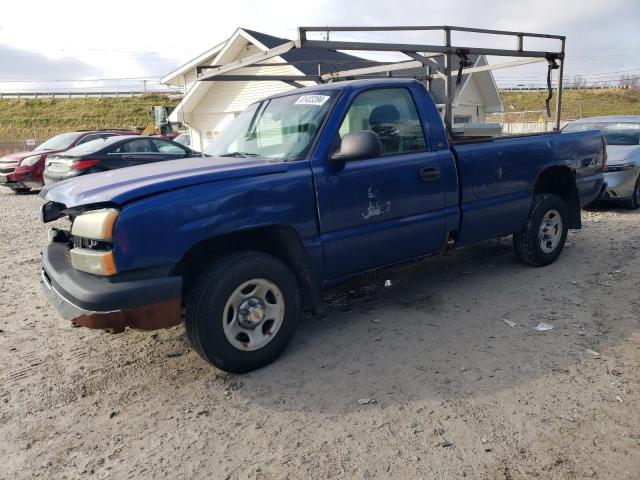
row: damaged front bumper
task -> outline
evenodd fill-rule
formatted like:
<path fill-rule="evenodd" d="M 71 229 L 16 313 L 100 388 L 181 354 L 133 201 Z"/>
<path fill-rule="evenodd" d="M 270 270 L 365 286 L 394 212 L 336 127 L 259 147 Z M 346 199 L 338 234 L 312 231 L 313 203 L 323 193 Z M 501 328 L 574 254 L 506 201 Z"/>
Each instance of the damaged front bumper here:
<path fill-rule="evenodd" d="M 78 271 L 71 266 L 68 247 L 64 244 L 54 242 L 46 246 L 43 252 L 42 286 L 46 296 L 62 317 L 76 325 L 90 328 L 107 330 L 116 333 L 123 332 L 127 327 L 142 330 L 154 330 L 173 327 L 181 322 L 181 303 L 182 277 L 169 276 L 166 270 L 160 269 L 117 275 L 108 278 L 93 275 Z"/>

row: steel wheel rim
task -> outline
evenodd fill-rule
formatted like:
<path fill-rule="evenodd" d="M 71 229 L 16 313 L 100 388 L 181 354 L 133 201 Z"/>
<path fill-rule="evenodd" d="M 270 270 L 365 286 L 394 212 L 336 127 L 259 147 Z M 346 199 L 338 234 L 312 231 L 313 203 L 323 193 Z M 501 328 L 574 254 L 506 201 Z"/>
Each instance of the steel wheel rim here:
<path fill-rule="evenodd" d="M 254 351 L 264 347 L 273 340 L 283 323 L 285 311 L 284 297 L 280 289 L 272 282 L 263 278 L 256 278 L 243 283 L 236 288 L 227 301 L 222 316 L 223 329 L 225 336 L 229 343 L 239 350 L 244 351 Z"/>
<path fill-rule="evenodd" d="M 539 242 L 541 250 L 545 253 L 552 253 L 558 246 L 562 237 L 563 231 L 563 222 L 560 214 L 557 210 L 553 209 L 546 213 L 542 220 L 539 231 Z"/>

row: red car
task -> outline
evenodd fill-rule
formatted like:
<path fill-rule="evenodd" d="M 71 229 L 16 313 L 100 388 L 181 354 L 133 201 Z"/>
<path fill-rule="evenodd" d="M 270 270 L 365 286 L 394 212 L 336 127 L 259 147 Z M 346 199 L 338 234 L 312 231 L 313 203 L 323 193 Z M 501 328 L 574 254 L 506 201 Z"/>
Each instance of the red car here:
<path fill-rule="evenodd" d="M 84 143 L 101 138 L 105 138 L 117 135 L 130 135 L 136 133 L 126 130 L 93 130 L 91 131 L 79 131 L 60 134 L 49 139 L 31 151 L 13 153 L 0 158 L 0 185 L 10 188 L 17 193 L 26 192 L 33 188 L 40 189 L 43 185 L 43 172 L 47 155 L 63 152 Z"/>

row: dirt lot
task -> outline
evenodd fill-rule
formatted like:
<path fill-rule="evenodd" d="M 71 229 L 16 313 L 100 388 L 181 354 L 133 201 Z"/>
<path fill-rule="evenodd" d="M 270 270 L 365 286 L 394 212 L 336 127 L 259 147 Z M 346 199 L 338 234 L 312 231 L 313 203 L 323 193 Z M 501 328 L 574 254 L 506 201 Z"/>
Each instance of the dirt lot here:
<path fill-rule="evenodd" d="M 3 190 L 0 194 L 0 366 L 0 478 L 346 478 L 595 478 L 640 479 L 640 212 L 601 209 L 585 212 L 584 230 L 572 234 L 559 262 L 542 270 L 523 266 L 515 260 L 509 240 L 495 241 L 360 279 L 323 295 L 328 310 L 324 318 L 305 318 L 292 344 L 278 363 L 244 376 L 227 375 L 205 364 L 188 346 L 182 326 L 155 334 L 136 332 L 114 335 L 69 327 L 47 304 L 39 289 L 40 250 L 47 232 L 38 219 L 40 200 L 36 195 L 16 196 Z M 540 321 L 554 326 L 550 332 L 532 330 Z"/>

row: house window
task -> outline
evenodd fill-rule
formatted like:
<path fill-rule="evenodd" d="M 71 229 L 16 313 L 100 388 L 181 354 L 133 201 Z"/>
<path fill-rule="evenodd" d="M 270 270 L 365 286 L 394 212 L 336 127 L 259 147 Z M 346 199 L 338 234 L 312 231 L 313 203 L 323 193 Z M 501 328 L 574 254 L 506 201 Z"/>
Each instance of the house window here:
<path fill-rule="evenodd" d="M 283 126 L 281 116 L 275 115 L 271 112 L 264 113 L 266 114 L 261 115 L 256 125 L 256 139 L 258 148 L 262 148 L 280 145 L 284 143 L 283 134 Z"/>
<path fill-rule="evenodd" d="M 454 118 L 454 124 L 464 124 L 471 123 L 472 117 L 468 115 L 455 115 Z"/>

